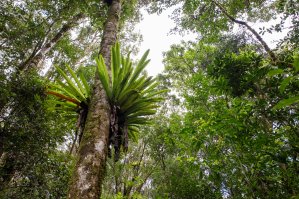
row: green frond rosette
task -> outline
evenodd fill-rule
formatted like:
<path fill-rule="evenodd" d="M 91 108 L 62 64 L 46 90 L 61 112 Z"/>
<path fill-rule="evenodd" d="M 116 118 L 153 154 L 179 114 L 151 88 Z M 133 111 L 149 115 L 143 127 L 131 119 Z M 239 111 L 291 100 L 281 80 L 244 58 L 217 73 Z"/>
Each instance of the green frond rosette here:
<path fill-rule="evenodd" d="M 52 84 L 49 86 L 53 89 L 47 89 L 46 93 L 53 95 L 59 98 L 64 101 L 54 100 L 48 100 L 49 110 L 59 111 L 62 117 L 70 123 L 76 123 L 75 137 L 70 151 L 70 155 L 72 154 L 78 135 L 78 131 L 80 128 L 79 135 L 79 145 L 83 134 L 84 129 L 88 111 L 88 106 L 91 96 L 90 88 L 86 80 L 82 74 L 79 75 L 81 83 L 71 68 L 66 64 L 66 66 L 72 78 L 71 80 L 59 67 L 55 66 L 58 71 L 64 78 L 67 84 L 63 83 L 61 80 L 57 79 L 56 81 L 59 85 Z"/>
<path fill-rule="evenodd" d="M 156 82 L 156 80 L 151 77 L 142 76 L 141 74 L 150 61 L 151 60 L 146 60 L 150 50 L 146 51 L 137 65 L 135 69 L 133 67 L 129 57 L 130 53 L 128 54 L 126 58 L 120 54 L 120 49 L 119 44 L 117 41 L 115 47 L 111 46 L 111 83 L 108 75 L 108 71 L 103 58 L 101 55 L 96 61 L 98 68 L 97 72 L 100 80 L 107 95 L 111 107 L 118 107 L 120 112 L 119 117 L 120 121 L 127 121 L 130 138 L 136 141 L 137 138 L 135 134 L 139 130 L 131 127 L 146 124 L 150 124 L 150 120 L 147 116 L 155 114 L 159 106 L 155 104 L 165 99 L 163 98 L 155 96 L 168 91 L 168 89 L 166 90 L 156 91 L 156 87 L 161 82 Z"/>
<path fill-rule="evenodd" d="M 64 101 L 48 100 L 49 105 L 52 106 L 48 109 L 52 110 L 56 110 L 60 112 L 62 116 L 66 116 L 69 117 L 70 115 L 68 114 L 66 115 L 63 113 L 72 112 L 74 116 L 78 117 L 76 112 L 77 108 L 77 106 L 81 106 L 83 104 L 88 105 L 89 101 L 91 97 L 91 94 L 89 86 L 86 80 L 82 74 L 79 75 L 81 82 L 79 80 L 72 69 L 66 64 L 66 66 L 70 74 L 72 79 L 71 79 L 57 66 L 55 66 L 59 73 L 63 76 L 66 83 L 63 83 L 60 79 L 56 79 L 56 81 L 58 85 L 54 84 L 49 85 L 51 89 L 47 89 L 46 93 L 53 95 L 59 98 Z"/>

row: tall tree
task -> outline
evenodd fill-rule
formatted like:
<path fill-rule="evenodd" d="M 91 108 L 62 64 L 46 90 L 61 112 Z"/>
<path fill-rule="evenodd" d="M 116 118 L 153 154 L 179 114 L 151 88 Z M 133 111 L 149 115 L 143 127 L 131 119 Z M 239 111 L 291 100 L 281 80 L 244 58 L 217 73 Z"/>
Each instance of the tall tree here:
<path fill-rule="evenodd" d="M 270 48 L 258 32 L 251 27 L 247 22 L 255 22 L 259 20 L 263 22 L 268 21 L 276 17 L 281 13 L 285 15 L 280 24 L 276 25 L 276 28 L 273 27 L 267 30 L 270 32 L 274 29 L 281 31 L 281 27 L 287 18 L 292 18 L 292 24 L 289 36 L 292 40 L 296 40 L 297 28 L 298 21 L 296 19 L 297 12 L 293 3 L 289 6 L 285 6 L 285 2 L 279 1 L 272 2 L 262 1 L 224 1 L 220 2 L 215 0 L 198 1 L 178 0 L 175 0 L 164 3 L 164 1 L 157 1 L 149 10 L 153 12 L 162 10 L 164 6 L 169 7 L 176 5 L 181 2 L 183 2 L 182 6 L 174 10 L 172 17 L 176 24 L 176 27 L 171 30 L 171 34 L 178 32 L 182 34 L 189 31 L 200 33 L 203 40 L 216 42 L 219 35 L 225 32 L 231 31 L 235 24 L 245 28 L 248 31 L 255 37 L 264 48 L 264 49 L 268 54 L 271 60 L 277 64 L 287 64 L 287 67 L 294 68 L 293 63 L 286 63 L 278 58 L 276 54 Z M 279 2 L 279 6 L 275 5 Z"/>
<path fill-rule="evenodd" d="M 48 96 L 44 93 L 46 88 L 47 81 L 44 81 L 37 73 L 33 73 L 27 74 L 20 74 L 15 80 L 10 83 L 15 87 L 14 95 L 11 96 L 10 110 L 2 110 L 0 113 L 0 150 L 1 154 L 0 158 L 1 162 L 0 169 L 0 198 L 43 198 L 50 194 L 54 197 L 65 197 L 69 177 L 71 168 L 67 163 L 71 160 L 66 153 L 57 150 L 58 146 L 64 143 L 71 132 L 67 125 L 56 112 L 49 111 L 46 100 Z"/>
<path fill-rule="evenodd" d="M 28 69 L 37 69 L 38 65 L 42 65 L 41 60 L 47 60 L 51 51 L 62 39 L 70 37 L 69 31 L 89 14 L 90 9 L 83 9 L 87 7 L 83 4 L 75 8 L 75 2 L 66 0 L 60 0 L 55 8 L 52 3 L 46 5 L 44 1 L 36 0 L 33 1 L 21 1 L 21 3 L 15 3 L 12 1 L 1 2 L 0 5 L 3 13 L 0 20 L 4 22 L 1 24 L 0 33 L 1 44 L 0 45 L 2 61 L 0 65 L 0 73 L 5 76 L 6 84 L 5 92 L 0 94 L 0 109 L 2 110 L 10 100 L 9 93 L 13 93 L 13 88 L 10 87 L 10 80 L 16 77 L 12 74 L 14 73 Z"/>
<path fill-rule="evenodd" d="M 79 21 L 81 19 L 87 16 L 85 14 L 79 13 L 70 20 L 64 25 L 62 27 L 60 31 L 47 43 L 42 46 L 42 45 L 37 46 L 28 59 L 19 65 L 18 70 L 22 71 L 28 69 L 37 69 L 37 67 L 40 62 L 44 57 L 54 46 L 72 27 L 72 25 Z"/>
<path fill-rule="evenodd" d="M 110 122 L 111 108 L 108 99 L 98 76 L 96 74 L 95 81 L 95 85 L 93 89 L 93 94 L 91 98 L 84 134 L 82 138 L 77 156 L 76 164 L 74 168 L 72 178 L 67 197 L 71 199 L 76 198 L 94 198 L 96 199 L 101 197 L 102 182 L 104 178 L 104 174 L 106 159 L 108 152 L 108 141 L 110 126 Z M 117 38 L 117 34 L 121 11 L 122 0 L 113 0 L 108 12 L 107 18 L 104 24 L 100 53 L 103 57 L 111 78 L 111 46 L 115 45 Z"/>
<path fill-rule="evenodd" d="M 174 132 L 179 133 L 183 140 L 175 139 L 177 146 L 192 143 L 185 153 L 192 156 L 188 158 L 182 154 L 177 159 L 185 165 L 189 161 L 194 163 L 188 166 L 193 173 L 198 172 L 198 188 L 202 187 L 201 191 L 212 189 L 204 195 L 211 194 L 211 198 L 217 198 L 225 195 L 230 198 L 250 197 L 269 198 L 294 197 L 298 196 L 297 189 L 298 176 L 293 173 L 298 170 L 297 163 L 298 135 L 297 119 L 295 115 L 298 111 L 296 104 L 299 100 L 295 93 L 299 90 L 296 85 L 297 79 L 296 71 L 280 65 L 278 69 L 274 62 L 265 62 L 265 56 L 251 51 L 253 46 L 240 44 L 230 45 L 231 40 L 221 42 L 224 46 L 213 45 L 215 52 L 214 58 L 209 56 L 211 51 L 198 49 L 211 49 L 207 45 L 200 43 L 192 47 L 183 42 L 183 45 L 172 46 L 171 51 L 167 52 L 165 61 L 168 78 L 174 77 L 173 82 L 179 81 L 184 85 L 179 88 L 184 99 L 187 112 L 184 122 L 184 128 L 174 128 Z M 297 63 L 298 55 L 292 56 L 293 52 L 284 48 L 278 55 L 287 62 Z M 179 77 L 173 70 L 183 72 L 186 78 L 182 81 Z M 196 73 L 186 69 L 198 68 Z M 223 52 L 226 48 L 235 53 Z M 205 57 L 211 59 L 206 65 Z M 172 194 L 181 194 L 172 189 Z M 197 153 L 192 155 L 192 148 Z M 200 67 L 202 63 L 206 67 Z M 208 183 L 209 187 L 203 187 Z"/>

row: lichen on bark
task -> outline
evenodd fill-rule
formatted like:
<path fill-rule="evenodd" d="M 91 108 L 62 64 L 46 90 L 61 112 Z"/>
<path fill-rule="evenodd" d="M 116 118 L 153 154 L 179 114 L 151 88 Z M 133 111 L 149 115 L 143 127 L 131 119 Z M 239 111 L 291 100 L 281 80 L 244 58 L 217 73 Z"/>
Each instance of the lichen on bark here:
<path fill-rule="evenodd" d="M 72 178 L 69 188 L 67 198 L 72 199 L 80 198 L 81 199 L 97 199 L 101 197 L 101 192 L 102 182 L 104 178 L 104 174 L 107 154 L 108 152 L 108 141 L 110 125 L 110 119 L 111 109 L 105 92 L 97 75 L 95 75 L 95 85 L 89 106 L 89 110 L 83 136 L 80 145 L 77 155 L 76 163 L 73 171 Z M 111 46 L 115 45 L 117 38 L 117 33 L 121 8 L 121 0 L 114 0 L 109 8 L 108 15 L 104 25 L 103 34 L 100 52 L 99 54 L 103 56 L 105 63 L 110 75 L 111 73 Z"/>

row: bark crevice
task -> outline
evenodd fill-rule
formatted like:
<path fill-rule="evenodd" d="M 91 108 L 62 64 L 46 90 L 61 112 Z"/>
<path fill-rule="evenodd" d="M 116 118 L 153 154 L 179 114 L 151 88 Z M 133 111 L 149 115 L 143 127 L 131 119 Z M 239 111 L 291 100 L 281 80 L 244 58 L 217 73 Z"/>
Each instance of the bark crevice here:
<path fill-rule="evenodd" d="M 87 119 L 85 125 L 84 133 L 82 137 L 77 156 L 77 158 L 67 196 L 70 199 L 99 199 L 101 196 L 102 182 L 104 178 L 104 174 L 106 159 L 108 152 L 108 141 L 110 129 L 110 124 L 111 108 L 108 99 L 99 79 L 96 73 L 95 78 L 95 84 L 90 103 L 89 103 Z M 99 54 L 103 56 L 105 63 L 110 75 L 111 73 L 111 46 L 115 45 L 117 38 L 117 33 L 121 8 L 121 0 L 114 0 L 109 8 L 108 16 L 104 25 L 100 51 Z"/>

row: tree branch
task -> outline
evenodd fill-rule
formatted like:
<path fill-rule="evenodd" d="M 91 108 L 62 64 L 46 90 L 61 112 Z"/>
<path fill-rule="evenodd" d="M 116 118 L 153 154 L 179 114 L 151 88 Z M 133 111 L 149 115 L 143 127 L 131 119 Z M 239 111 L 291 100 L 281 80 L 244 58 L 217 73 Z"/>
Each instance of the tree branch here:
<path fill-rule="evenodd" d="M 261 44 L 264 48 L 265 50 L 271 58 L 277 65 L 280 64 L 285 65 L 286 63 L 282 61 L 280 61 L 269 47 L 266 43 L 256 31 L 246 23 L 247 22 L 237 20 L 230 15 L 228 13 L 220 4 L 213 0 L 210 1 L 215 4 L 222 12 L 225 16 L 233 22 L 238 24 L 241 25 L 245 26 L 248 30 L 254 34 L 257 39 Z M 296 70 L 292 63 L 288 63 L 287 66 Z"/>

